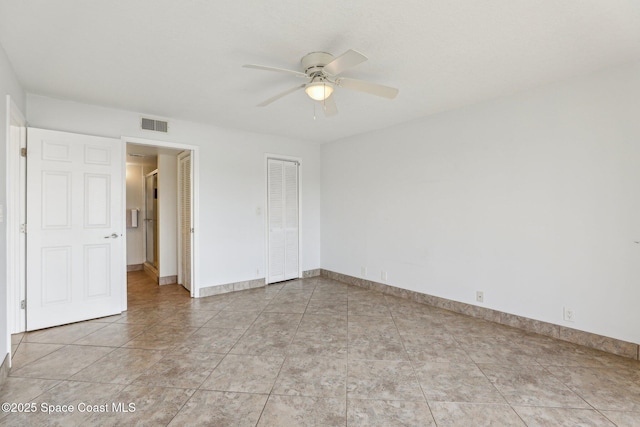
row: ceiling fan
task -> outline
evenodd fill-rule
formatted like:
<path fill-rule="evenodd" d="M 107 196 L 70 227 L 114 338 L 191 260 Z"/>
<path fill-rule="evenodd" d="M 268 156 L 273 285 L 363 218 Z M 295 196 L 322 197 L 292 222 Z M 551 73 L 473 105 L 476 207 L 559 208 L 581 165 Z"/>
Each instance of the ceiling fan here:
<path fill-rule="evenodd" d="M 301 59 L 302 71 L 298 71 L 254 64 L 247 64 L 242 67 L 292 74 L 297 77 L 304 78 L 308 81 L 292 88 L 261 102 L 258 106 L 264 107 L 281 98 L 303 88 L 309 97 L 316 101 L 320 101 L 326 116 L 332 116 L 337 113 L 337 109 L 333 94 L 335 87 L 341 87 L 387 98 L 392 99 L 397 95 L 398 89 L 366 81 L 338 76 L 342 72 L 367 60 L 366 56 L 354 50 L 349 50 L 337 57 L 325 52 L 313 52 L 306 55 Z"/>

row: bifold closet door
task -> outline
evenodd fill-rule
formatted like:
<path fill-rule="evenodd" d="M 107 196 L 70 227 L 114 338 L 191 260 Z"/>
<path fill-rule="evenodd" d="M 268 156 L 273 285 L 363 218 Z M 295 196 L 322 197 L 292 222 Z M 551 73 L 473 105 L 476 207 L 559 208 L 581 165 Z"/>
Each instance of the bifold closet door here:
<path fill-rule="evenodd" d="M 185 152 L 179 156 L 179 192 L 180 234 L 180 282 L 186 289 L 191 290 L 191 249 L 192 241 L 191 237 L 192 231 L 192 224 L 191 220 L 192 216 L 191 207 L 191 152 Z"/>
<path fill-rule="evenodd" d="M 298 162 L 278 159 L 268 159 L 268 195 L 267 199 L 268 205 L 268 252 L 267 256 L 268 268 L 267 283 L 272 283 L 297 278 L 299 274 L 299 199 Z"/>

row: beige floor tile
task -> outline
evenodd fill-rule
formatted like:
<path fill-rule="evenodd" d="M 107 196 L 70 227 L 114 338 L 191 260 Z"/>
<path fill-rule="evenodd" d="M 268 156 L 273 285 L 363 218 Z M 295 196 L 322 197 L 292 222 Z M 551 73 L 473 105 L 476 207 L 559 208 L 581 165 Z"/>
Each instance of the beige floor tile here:
<path fill-rule="evenodd" d="M 348 364 L 347 385 L 347 397 L 354 399 L 401 400 L 416 401 L 424 401 L 424 396 L 421 390 L 413 369 L 410 362 L 398 361 L 349 360 Z"/>
<path fill-rule="evenodd" d="M 146 326 L 142 324 L 129 324 L 111 323 L 100 329 L 74 342 L 75 345 L 87 345 L 100 346 L 119 347 L 125 344 L 144 332 Z"/>
<path fill-rule="evenodd" d="M 351 328 L 357 327 L 362 328 L 369 328 L 373 331 L 380 329 L 385 328 L 397 329 L 393 318 L 389 316 L 390 317 L 380 317 L 361 315 L 356 315 L 348 314 L 348 327 Z"/>
<path fill-rule="evenodd" d="M 89 421 L 93 413 L 85 411 L 87 407 L 91 408 L 95 405 L 103 405 L 107 402 L 113 401 L 116 395 L 124 386 L 118 385 L 68 381 L 63 381 L 37 397 L 33 402 L 36 406 L 36 412 L 30 413 L 12 414 L 0 422 L 1 424 L 11 426 L 78 426 L 97 425 Z M 46 412 L 43 408 L 47 408 Z"/>
<path fill-rule="evenodd" d="M 22 340 L 25 334 L 23 333 L 19 333 L 15 334 L 12 334 L 11 337 L 11 344 L 19 344 Z"/>
<path fill-rule="evenodd" d="M 485 335 L 461 336 L 451 332 L 460 346 L 475 363 L 482 364 L 526 365 L 538 365 L 536 359 L 536 355 L 531 353 L 529 349 L 523 348 L 517 345 L 516 341 L 506 338 L 497 338 L 490 334 Z"/>
<path fill-rule="evenodd" d="M 235 392 L 267 394 L 271 391 L 284 361 L 284 357 L 278 357 L 228 354 L 218 365 L 199 388 L 211 390 Z"/>
<path fill-rule="evenodd" d="M 169 426 L 224 426 L 251 427 L 255 426 L 265 405 L 268 395 L 262 394 L 235 393 L 201 390 L 197 390 L 171 422 Z"/>
<path fill-rule="evenodd" d="M 318 397 L 344 398 L 346 394 L 346 383 L 347 361 L 342 359 L 314 357 L 288 357 L 284 362 L 272 391 L 272 394 L 285 395 L 294 395 Z"/>
<path fill-rule="evenodd" d="M 633 412 L 611 411 L 600 411 L 600 412 L 619 427 L 640 427 L 640 412 Z"/>
<path fill-rule="evenodd" d="M 218 311 L 192 310 L 182 311 L 166 318 L 159 323 L 160 325 L 164 325 L 176 327 L 193 328 L 197 328 L 201 327 L 218 314 Z"/>
<path fill-rule="evenodd" d="M 479 365 L 479 367 L 509 403 L 513 405 L 522 405 L 556 407 L 587 408 L 591 407 L 584 400 L 542 367 L 538 366 L 494 365 Z"/>
<path fill-rule="evenodd" d="M 403 427 L 410 426 L 435 427 L 436 425 L 427 402 L 375 400 L 371 400 L 349 399 L 347 403 L 347 427 Z"/>
<path fill-rule="evenodd" d="M 29 378 L 9 377 L 0 388 L 0 403 L 8 402 L 11 403 L 26 403 L 36 398 L 46 391 L 60 383 L 60 380 L 35 379 Z M 0 418 L 4 415 L 7 413 L 0 413 Z"/>
<path fill-rule="evenodd" d="M 346 404 L 344 399 L 337 399 L 316 397 L 271 395 L 268 400 L 257 426 L 263 427 L 301 426 L 310 427 L 331 427 L 335 426 L 344 427 L 346 416 Z"/>
<path fill-rule="evenodd" d="M 623 411 L 633 411 L 640 412 L 640 380 L 634 376 L 635 372 L 605 368 L 569 367 L 546 367 L 556 378 L 578 394 L 591 405 L 598 410 Z"/>
<path fill-rule="evenodd" d="M 487 337 L 512 339 L 520 337 L 527 332 L 518 329 L 495 323 L 459 314 L 449 317 L 443 325 L 446 330 L 451 334 L 457 337 Z"/>
<path fill-rule="evenodd" d="M 274 303 L 272 302 L 264 308 L 264 313 L 305 313 L 307 308 L 308 302 L 295 302 L 287 303 L 289 302 L 278 303 Z"/>
<path fill-rule="evenodd" d="M 348 311 L 348 305 L 346 300 L 335 300 L 327 297 L 327 299 L 312 299 L 306 308 L 305 314 L 318 315 L 347 315 Z"/>
<path fill-rule="evenodd" d="M 293 356 L 336 357 L 334 358 L 345 359 L 347 355 L 348 342 L 346 330 L 334 329 L 336 330 L 326 329 L 317 332 L 313 331 L 310 332 L 306 330 L 302 331 L 299 329 L 290 345 L 287 348 L 287 354 Z"/>
<path fill-rule="evenodd" d="M 443 335 L 452 336 L 447 329 L 443 327 L 445 320 L 438 319 L 414 317 L 407 313 L 403 313 L 403 317 L 400 317 L 394 314 L 393 318 L 398 330 L 402 333 L 408 333 L 412 332 L 416 333 L 421 332 L 431 335 Z"/>
<path fill-rule="evenodd" d="M 226 312 L 219 312 L 202 326 L 206 327 L 228 329 L 239 329 L 246 330 L 253 324 L 261 312 L 259 311 L 252 311 L 230 312 L 224 311 Z"/>
<path fill-rule="evenodd" d="M 556 408 L 517 406 L 512 407 L 529 427 L 542 427 L 546 426 L 563 427 L 572 427 L 576 426 L 585 427 L 616 427 L 613 423 L 608 420 L 603 415 L 592 409 Z"/>
<path fill-rule="evenodd" d="M 425 396 L 428 402 L 438 401 L 457 402 L 493 403 L 506 403 L 500 393 L 475 364 L 442 363 L 422 362 L 412 362 L 413 366 Z"/>
<path fill-rule="evenodd" d="M 460 427 L 464 426 L 485 427 L 516 427 L 520 426 L 525 427 L 526 425 L 509 405 L 503 404 L 496 405 L 489 404 L 454 403 L 438 402 L 434 402 L 429 404 L 434 418 L 438 427 Z"/>
<path fill-rule="evenodd" d="M 129 384 L 139 377 L 148 368 L 162 359 L 165 353 L 157 350 L 136 349 L 128 348 L 118 348 L 99 360 L 75 374 L 72 379 L 78 381 L 90 381 L 104 383 Z"/>
<path fill-rule="evenodd" d="M 159 361 L 148 368 L 135 380 L 135 384 L 154 386 L 185 388 L 191 388 L 196 389 L 205 381 L 224 356 L 220 354 L 210 353 L 199 353 L 183 351 L 177 351 L 163 356 Z"/>
<path fill-rule="evenodd" d="M 418 332 L 414 331 L 409 332 L 405 331 L 401 331 L 401 335 L 404 347 L 410 359 L 414 361 L 437 362 L 466 363 L 474 363 L 471 359 L 454 338 L 448 335 L 428 335 L 422 331 Z"/>
<path fill-rule="evenodd" d="M 18 369 L 11 371 L 10 376 L 50 379 L 66 379 L 85 368 L 114 350 L 113 348 L 105 347 L 79 346 L 69 345 L 63 347 L 24 366 Z"/>
<path fill-rule="evenodd" d="M 113 323 L 123 319 L 125 315 L 121 314 L 116 314 L 118 315 L 107 316 L 89 320 L 86 322 L 97 323 Z"/>
<path fill-rule="evenodd" d="M 249 329 L 238 341 L 228 353 L 235 354 L 259 355 L 272 356 L 285 356 L 292 341 L 295 333 L 295 329 L 291 329 L 283 331 L 255 330 Z"/>
<path fill-rule="evenodd" d="M 151 327 L 135 337 L 124 345 L 124 347 L 144 349 L 163 350 L 171 350 L 185 343 L 191 335 L 198 331 L 198 328 L 179 327 L 163 325 L 158 324 Z"/>
<path fill-rule="evenodd" d="M 249 330 L 258 331 L 256 330 L 265 331 L 289 331 L 293 330 L 295 332 L 302 318 L 302 313 L 286 313 L 264 312 L 259 316 L 257 318 Z"/>
<path fill-rule="evenodd" d="M 313 291 L 318 284 L 312 280 L 293 280 L 285 282 L 281 290 L 282 291 L 288 291 L 292 290 L 294 291 L 298 290 L 309 291 Z"/>
<path fill-rule="evenodd" d="M 348 339 L 348 354 L 350 359 L 383 360 L 408 360 L 408 355 L 404 347 L 400 336 L 395 329 L 388 331 L 382 330 L 375 332 L 370 331 L 362 332 L 354 330 L 350 327 Z"/>
<path fill-rule="evenodd" d="M 81 322 L 72 324 L 30 332 L 26 333 L 23 338 L 23 342 L 36 343 L 65 344 L 70 344 L 106 326 L 106 324 L 102 323 Z"/>
<path fill-rule="evenodd" d="M 193 394 L 194 390 L 190 389 L 155 387 L 140 385 L 130 385 L 113 397 L 109 403 L 115 403 L 120 411 L 113 410 L 108 414 L 94 414 L 88 419 L 87 426 L 103 425 L 116 426 L 167 426 Z"/>
<path fill-rule="evenodd" d="M 240 312 L 245 311 L 255 311 L 257 310 L 262 311 L 268 305 L 270 300 L 259 299 L 255 299 L 239 300 L 233 300 L 228 302 L 222 311 L 236 311 Z"/>
<path fill-rule="evenodd" d="M 25 342 L 19 344 L 12 358 L 12 372 L 14 372 L 18 369 L 55 351 L 65 346 L 61 344 L 23 343 Z"/>
<path fill-rule="evenodd" d="M 362 301 L 349 299 L 348 306 L 348 315 L 359 315 L 377 317 L 391 317 L 391 313 L 384 302 L 374 301 Z"/>
<path fill-rule="evenodd" d="M 298 327 L 298 332 L 302 331 L 307 332 L 318 332 L 323 331 L 336 332 L 344 332 L 345 336 L 347 331 L 347 317 L 346 312 L 338 315 L 326 314 L 315 314 L 306 312 L 304 315 Z"/>
<path fill-rule="evenodd" d="M 245 332 L 241 329 L 231 329 L 209 328 L 203 327 L 191 335 L 180 344 L 176 350 L 182 351 L 183 350 L 198 352 L 207 352 L 224 354 L 228 352 Z"/>

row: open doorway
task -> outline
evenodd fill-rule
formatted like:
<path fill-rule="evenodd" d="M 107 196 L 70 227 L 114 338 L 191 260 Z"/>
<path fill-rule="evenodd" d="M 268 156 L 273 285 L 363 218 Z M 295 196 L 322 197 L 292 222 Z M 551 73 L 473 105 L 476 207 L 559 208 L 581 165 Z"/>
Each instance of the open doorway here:
<path fill-rule="evenodd" d="M 194 228 L 194 190 L 192 161 L 193 157 L 193 150 L 179 144 L 170 144 L 154 145 L 155 141 L 137 140 L 124 138 L 126 145 L 126 179 L 127 253 L 126 257 L 127 271 L 143 271 L 159 285 L 178 284 L 186 288 L 192 296 L 197 296 L 194 287 Z"/>

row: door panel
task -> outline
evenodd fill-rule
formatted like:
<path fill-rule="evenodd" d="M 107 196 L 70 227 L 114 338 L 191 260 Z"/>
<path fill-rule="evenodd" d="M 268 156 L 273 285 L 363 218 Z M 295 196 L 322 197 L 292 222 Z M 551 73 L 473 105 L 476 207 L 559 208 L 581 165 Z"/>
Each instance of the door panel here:
<path fill-rule="evenodd" d="M 123 219 L 122 194 L 123 163 L 121 159 L 122 144 L 121 140 L 29 128 L 28 133 L 27 201 L 27 331 L 121 313 L 126 280 L 124 274 L 122 224 Z"/>
<path fill-rule="evenodd" d="M 268 269 L 267 284 L 299 277 L 299 235 L 298 166 L 297 162 L 273 159 L 268 159 L 268 198 Z"/>
<path fill-rule="evenodd" d="M 180 283 L 187 289 L 191 291 L 191 277 L 192 273 L 191 264 L 191 248 L 192 242 L 191 235 L 192 223 L 191 219 L 192 215 L 191 208 L 191 152 L 185 152 L 178 157 L 179 161 L 179 200 L 180 206 L 179 210 L 180 232 L 179 238 L 180 246 L 180 262 L 179 266 L 180 276 Z"/>

